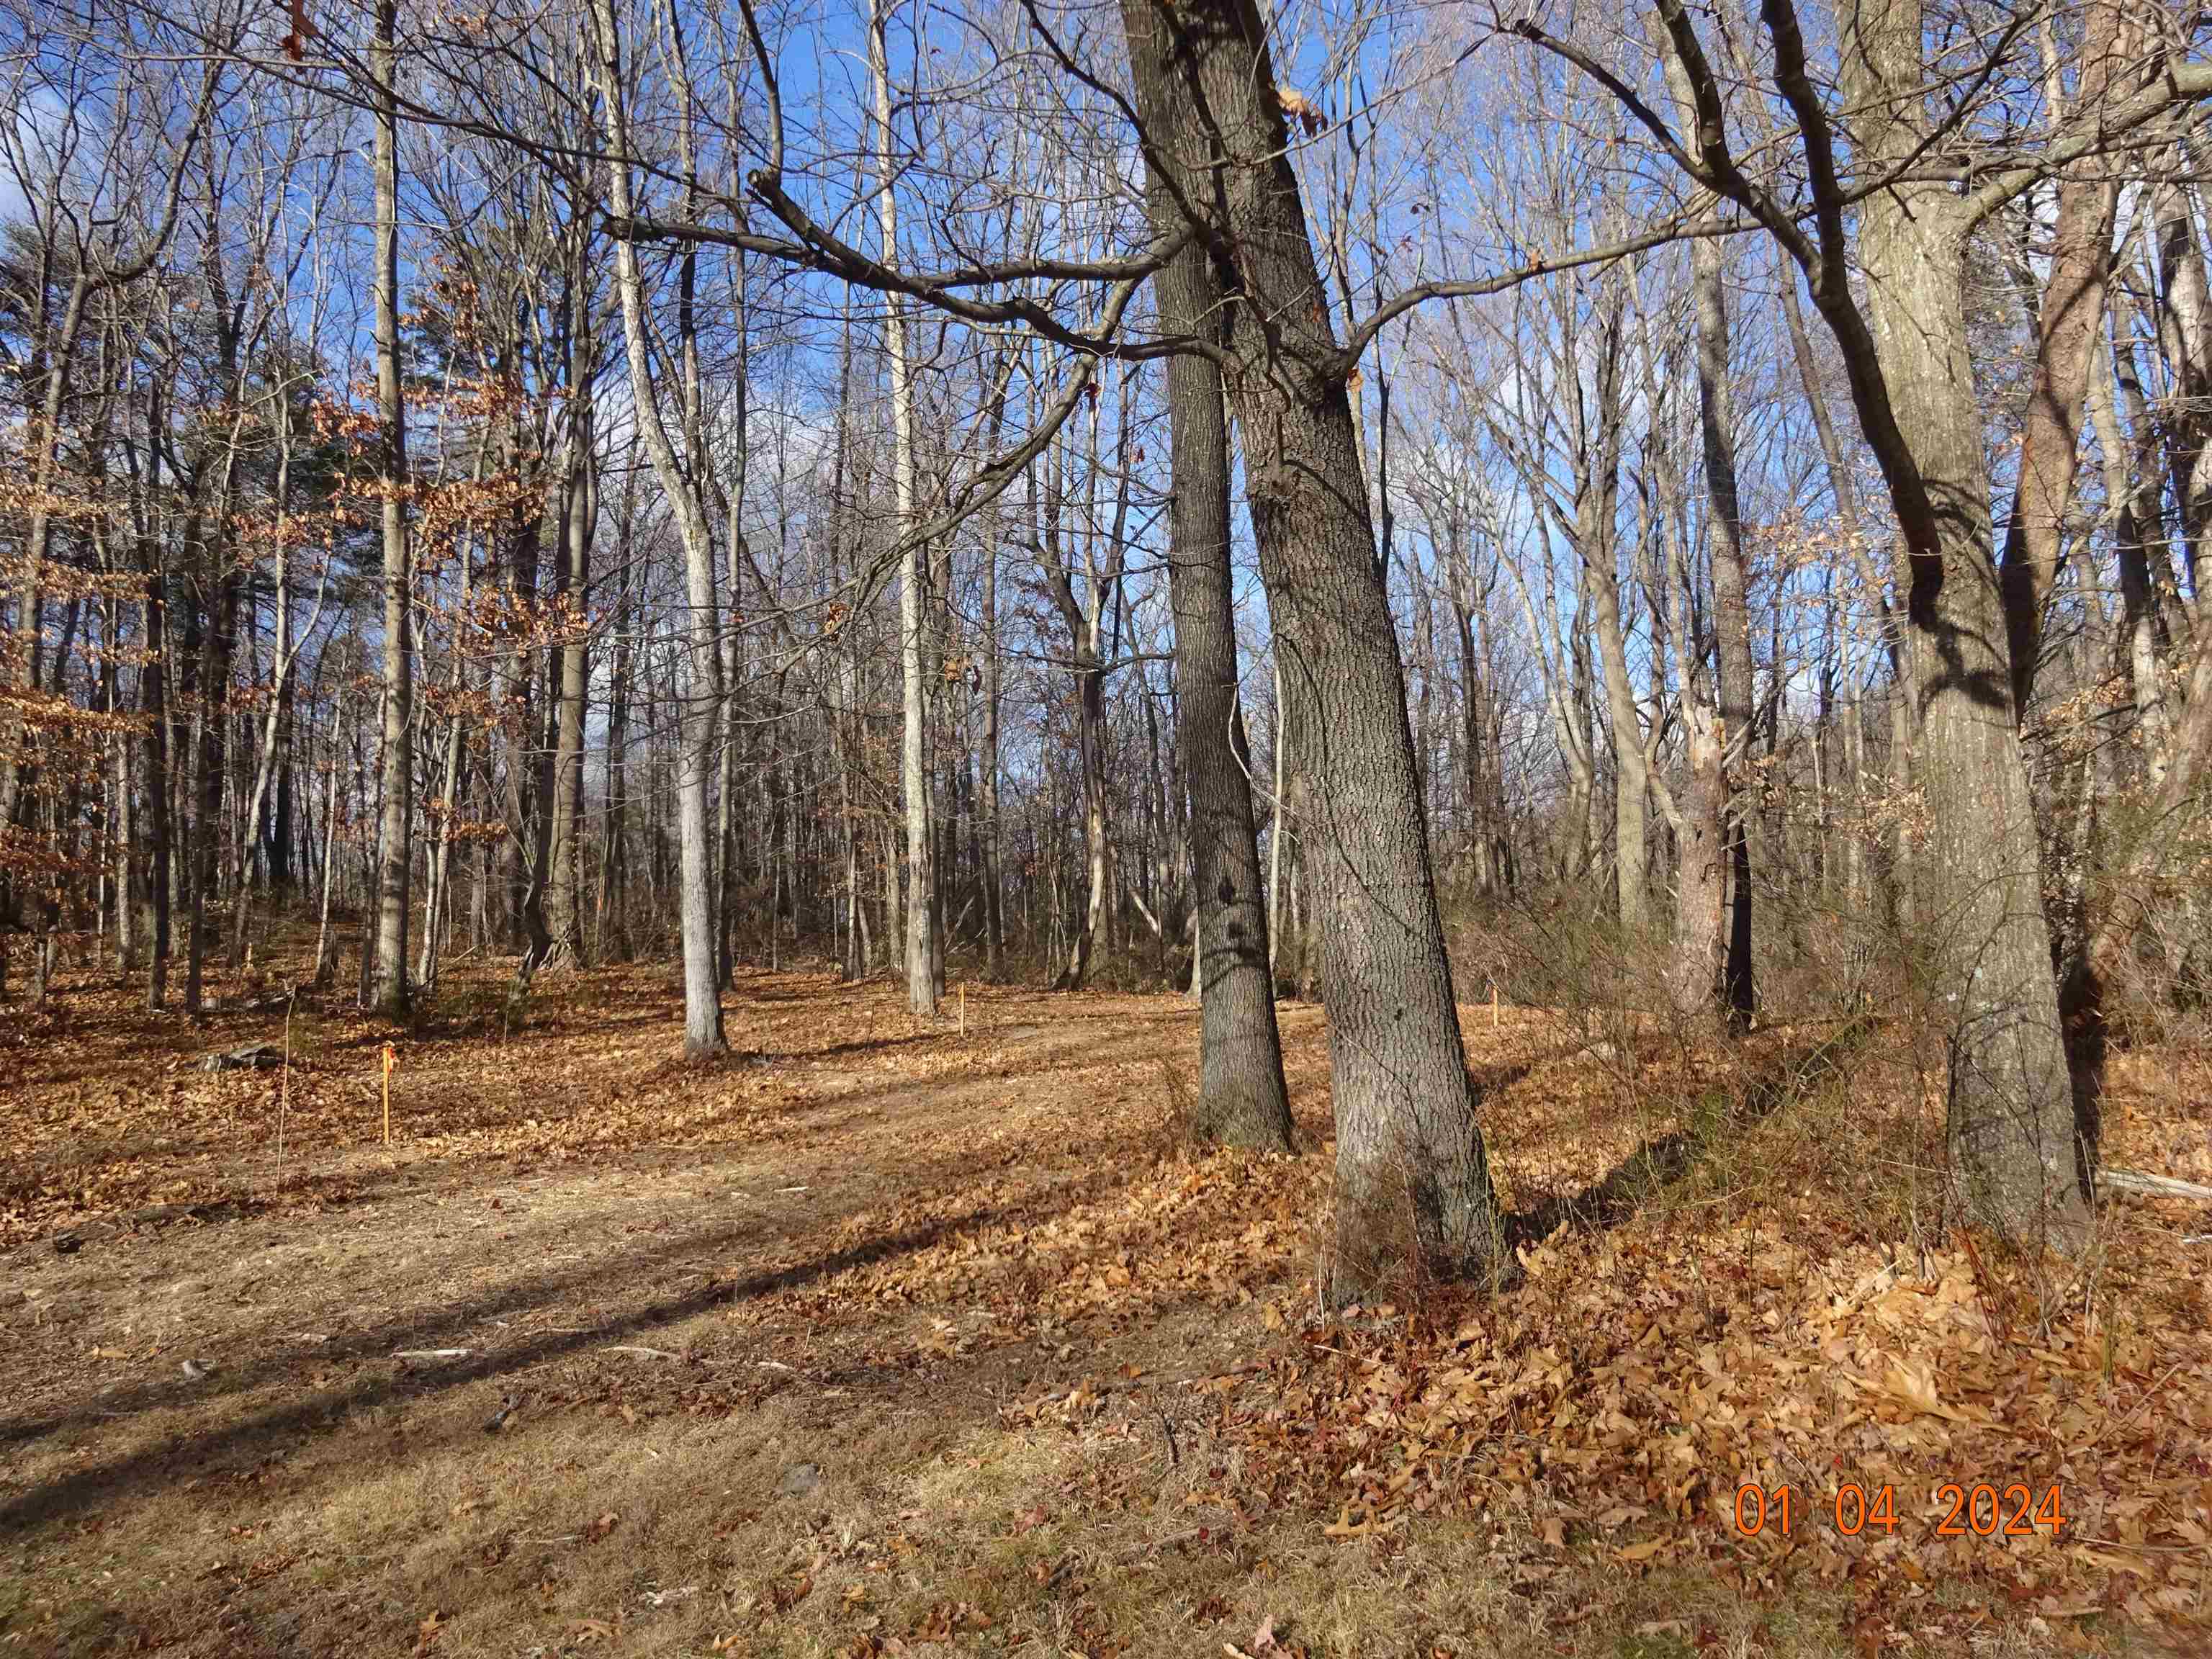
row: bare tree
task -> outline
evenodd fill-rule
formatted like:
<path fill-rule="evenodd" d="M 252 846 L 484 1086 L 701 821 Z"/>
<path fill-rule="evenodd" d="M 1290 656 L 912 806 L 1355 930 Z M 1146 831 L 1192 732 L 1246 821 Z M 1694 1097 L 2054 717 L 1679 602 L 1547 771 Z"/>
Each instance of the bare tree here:
<path fill-rule="evenodd" d="M 708 801 L 714 734 L 723 696 L 717 639 L 713 532 L 700 480 L 688 474 L 666 429 L 652 362 L 644 287 L 635 242 L 625 235 L 614 243 L 616 284 L 624 330 L 634 418 L 675 520 L 684 556 L 684 615 L 681 629 L 685 667 L 678 787 L 681 881 L 679 908 L 685 987 L 685 1052 L 695 1058 L 719 1053 L 726 1047 L 719 994 L 710 867 L 713 844 Z M 613 160 L 608 170 L 609 204 L 618 223 L 635 220 L 625 77 L 622 66 L 621 34 L 613 0 L 594 0 L 592 23 L 606 140 Z"/>
<path fill-rule="evenodd" d="M 1155 225 L 1156 235 L 1197 234 L 1232 306 L 1221 361 L 1237 417 L 1252 514 L 1294 720 L 1310 744 L 1318 899 L 1325 911 L 1322 978 L 1330 1018 L 1334 1105 L 1338 1126 L 1336 1218 L 1326 1293 L 1342 1303 L 1407 1273 L 1457 1276 L 1482 1270 L 1497 1251 L 1495 1205 L 1466 1067 L 1432 876 L 1397 647 L 1345 384 L 1351 366 L 1331 334 L 1263 26 L 1256 13 L 1230 0 L 1170 8 L 1152 0 L 1126 0 L 1122 9 L 1147 155 L 1177 220 Z"/>
<path fill-rule="evenodd" d="M 1194 1130 L 1202 1139 L 1289 1149 L 1292 1129 L 1274 1010 L 1268 915 L 1263 902 L 1249 781 L 1249 754 L 1240 711 L 1231 557 L 1230 458 L 1224 381 L 1215 356 L 1188 352 L 1170 359 L 1166 371 L 1171 449 L 1170 585 L 1174 611 L 1177 737 L 1188 775 L 1196 903 L 1194 973 L 1201 1002 L 1201 1080 Z M 1180 250 L 1154 278 L 1161 330 L 1223 341 L 1223 305 L 1215 270 L 1199 245 Z M 1133 58 L 1166 57 L 1158 10 L 1132 8 L 1126 15 Z M 1160 169 L 1151 177 L 1152 210 L 1159 223 L 1176 223 L 1175 179 Z"/>

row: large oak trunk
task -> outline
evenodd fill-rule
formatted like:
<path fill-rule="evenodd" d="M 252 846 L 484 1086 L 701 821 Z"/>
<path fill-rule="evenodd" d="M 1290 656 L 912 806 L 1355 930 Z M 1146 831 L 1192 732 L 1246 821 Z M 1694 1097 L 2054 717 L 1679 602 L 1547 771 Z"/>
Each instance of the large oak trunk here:
<path fill-rule="evenodd" d="M 1333 1101 L 1338 1131 L 1336 1222 L 1324 1293 L 1340 1304 L 1406 1275 L 1457 1276 L 1482 1269 L 1496 1251 L 1494 1203 L 1466 1066 L 1432 878 L 1395 628 L 1370 525 L 1351 407 L 1295 178 L 1261 18 L 1244 0 L 1211 0 L 1170 8 L 1154 0 L 1123 0 L 1139 112 L 1148 131 L 1148 154 L 1177 187 L 1178 209 L 1197 213 L 1225 303 L 1231 395 L 1243 449 L 1250 507 L 1304 768 L 1314 781 L 1305 835 L 1322 920 L 1322 988 L 1330 1020 Z"/>
<path fill-rule="evenodd" d="M 1935 1011 L 1946 1038 L 1951 1178 L 1966 1214 L 2018 1240 L 2061 1242 L 2075 1234 L 2084 1214 L 2083 1165 L 2044 903 L 2039 846 L 2015 709 L 1979 410 L 1976 404 L 1962 292 L 1966 224 L 1960 198 L 1943 183 L 1911 183 L 1878 191 L 1860 205 L 1859 250 L 1872 325 L 1870 339 L 1843 310 L 1852 303 L 1840 279 L 1820 283 L 1815 295 L 1840 332 L 1859 410 L 1898 504 L 1910 554 L 1906 678 L 1917 714 L 1918 755 L 1911 771 L 1922 789 L 1927 823 L 1913 904 L 1915 930 L 1928 949 Z M 1844 84 L 1848 103 L 1869 113 L 1857 135 L 1868 166 L 1901 165 L 1920 143 L 1923 76 L 1918 0 L 1881 0 L 1855 7 L 1845 32 Z"/>

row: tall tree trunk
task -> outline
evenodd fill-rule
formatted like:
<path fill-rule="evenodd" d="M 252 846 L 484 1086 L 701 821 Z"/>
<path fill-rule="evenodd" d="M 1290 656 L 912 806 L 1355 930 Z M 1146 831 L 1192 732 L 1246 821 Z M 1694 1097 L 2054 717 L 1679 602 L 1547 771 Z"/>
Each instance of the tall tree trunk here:
<path fill-rule="evenodd" d="M 580 963 L 584 956 L 581 836 L 583 821 L 584 742 L 589 670 L 585 620 L 588 613 L 590 557 L 599 506 L 592 385 L 594 348 L 591 335 L 591 279 L 580 253 L 573 281 L 571 319 L 568 331 L 568 453 L 563 487 L 566 494 L 556 590 L 562 600 L 562 638 L 553 656 L 556 710 L 545 871 L 545 924 L 554 958 Z"/>
<path fill-rule="evenodd" d="M 1495 1206 L 1462 1048 L 1417 784 L 1401 664 L 1369 512 L 1345 380 L 1351 368 L 1335 344 L 1295 175 L 1261 17 L 1242 0 L 1203 0 L 1172 8 L 1156 0 L 1122 0 L 1139 108 L 1179 210 L 1197 208 L 1230 313 L 1225 339 L 1255 534 L 1294 708 L 1328 718 L 1299 721 L 1314 781 L 1312 834 L 1323 931 L 1322 979 L 1331 1030 L 1333 1100 L 1338 1127 L 1336 1220 L 1324 1294 L 1340 1304 L 1405 1276 L 1457 1276 L 1482 1269 L 1497 1251 Z"/>
<path fill-rule="evenodd" d="M 1754 666 L 1750 644 L 1747 567 L 1743 549 L 1731 390 L 1731 355 L 1721 243 L 1703 238 L 1691 245 L 1698 320 L 1700 435 L 1708 489 L 1715 611 L 1717 682 L 1725 798 L 1723 829 L 1729 870 L 1728 925 L 1722 989 L 1732 1024 L 1747 1026 L 1755 1008 L 1753 874 L 1747 820 L 1752 787 L 1750 769 Z"/>
<path fill-rule="evenodd" d="M 419 942 L 416 981 L 422 987 L 435 986 L 444 934 L 449 930 L 452 909 L 453 829 L 459 813 L 465 761 L 463 710 L 467 702 L 466 664 L 469 654 L 455 638 L 450 678 L 452 705 L 447 721 L 438 794 L 432 808 L 436 820 L 435 837 L 428 860 L 422 939 Z M 460 581 L 458 611 L 462 619 L 469 617 L 472 608 L 472 551 L 465 539 L 459 549 Z"/>
<path fill-rule="evenodd" d="M 230 572 L 226 526 L 228 519 L 230 466 L 226 463 L 201 553 L 209 609 L 199 654 L 193 810 L 190 834 L 185 1011 L 196 1016 L 203 1011 L 204 972 L 209 944 L 209 911 L 216 896 L 222 836 L 221 819 L 229 713 L 228 708 L 237 602 L 237 580 Z"/>
<path fill-rule="evenodd" d="M 408 948 L 413 815 L 413 702 L 409 605 L 411 586 L 408 516 L 405 408 L 400 365 L 396 65 L 397 0 L 378 0 L 370 55 L 375 118 L 374 155 L 375 185 L 374 329 L 380 438 L 384 696 L 380 864 L 377 906 L 375 1006 L 391 1017 L 404 1015 L 410 1001 Z"/>
<path fill-rule="evenodd" d="M 2212 614 L 2203 603 L 2199 584 L 2212 580 L 2212 289 L 2188 191 L 2171 179 L 2155 186 L 2152 198 L 2161 281 L 2158 289 L 2157 326 L 2160 343 L 2175 378 L 2172 416 L 2166 427 L 2169 472 L 2183 529 L 2183 561 L 2190 578 L 2200 634 L 2212 627 Z M 2177 147 L 2177 173 L 2182 177 L 2203 177 L 2203 144 L 2196 136 L 2186 136 Z M 2199 649 L 2212 649 L 2212 638 L 2199 638 Z M 2162 550 L 2159 562 L 2171 568 Z M 2160 585 L 2170 594 L 2171 580 Z"/>
<path fill-rule="evenodd" d="M 332 890 L 336 882 L 337 824 L 338 817 L 338 784 L 342 766 L 342 740 L 347 696 L 343 682 L 334 706 L 328 754 L 329 774 L 325 801 L 320 898 L 314 984 L 316 990 L 326 990 L 335 977 L 337 956 L 337 943 L 330 926 Z"/>
<path fill-rule="evenodd" d="M 296 772 L 299 719 L 295 677 L 289 677 L 278 692 L 280 712 L 272 802 L 264 837 L 269 890 L 273 898 L 288 908 L 297 882 L 295 839 L 305 831 L 298 821 Z"/>
<path fill-rule="evenodd" d="M 1632 938 L 1643 933 L 1650 890 L 1648 843 L 1650 778 L 1644 735 L 1628 664 L 1622 623 L 1615 526 L 1623 411 L 1620 378 L 1624 301 L 1617 279 L 1607 279 L 1610 291 L 1599 301 L 1591 404 L 1581 423 L 1573 542 L 1583 562 L 1583 589 L 1593 625 L 1614 762 L 1613 835 L 1617 912 L 1623 931 Z"/>
<path fill-rule="evenodd" d="M 635 556 L 635 489 L 627 483 L 617 514 L 616 568 L 617 572 L 607 723 L 598 951 L 603 959 L 627 961 L 631 954 L 629 884 L 629 732 L 636 650 L 633 642 L 634 620 L 629 572 Z"/>
<path fill-rule="evenodd" d="M 734 253 L 732 312 L 738 347 L 726 373 L 726 398 L 732 417 L 726 430 L 733 476 L 726 494 L 726 571 L 732 622 L 724 642 L 727 733 L 723 746 L 717 844 L 720 851 L 717 904 L 718 973 L 725 988 L 733 985 L 740 890 L 739 823 L 735 811 L 744 678 L 743 619 L 746 611 L 744 575 L 750 557 L 744 523 L 750 456 L 748 293 L 742 252 Z M 686 362 L 687 428 L 690 432 L 695 468 L 704 471 L 712 465 L 707 451 L 702 385 L 695 346 Z M 696 162 L 689 123 L 682 129 L 687 211 L 690 210 Z M 682 302 L 688 316 L 696 299 L 687 279 Z M 781 702 L 768 713 L 781 714 Z"/>
<path fill-rule="evenodd" d="M 882 823 L 880 854 L 884 881 L 882 902 L 883 926 L 887 949 L 887 965 L 904 968 L 906 962 L 902 916 L 901 869 L 895 833 L 887 817 Z"/>
<path fill-rule="evenodd" d="M 1238 697 L 1230 520 L 1228 436 L 1220 370 L 1210 357 L 1183 354 L 1168 360 L 1166 394 L 1170 420 L 1170 596 L 1175 618 L 1174 659 L 1176 743 L 1188 779 L 1197 912 L 1194 975 L 1201 1002 L 1201 1083 L 1191 1129 L 1200 1139 L 1289 1150 L 1293 1135 L 1273 1001 L 1268 933 Z M 1170 333 L 1218 331 L 1221 296 L 1203 251 L 1193 245 L 1182 250 L 1154 279 L 1162 329 Z M 1152 185 L 1155 224 L 1176 222 L 1167 180 Z"/>
<path fill-rule="evenodd" d="M 1000 643 L 997 585 L 1002 518 L 996 497 L 987 516 L 981 594 L 983 653 L 979 801 L 981 837 L 981 877 L 985 909 L 986 975 L 995 982 L 1004 972 L 1005 938 L 1003 855 L 1004 837 L 1000 808 L 1000 725 L 1003 695 L 1003 659 Z"/>
<path fill-rule="evenodd" d="M 239 833 L 233 870 L 234 913 L 229 964 L 234 971 L 243 961 L 251 910 L 248 874 L 255 847 L 263 840 L 262 826 L 271 789 L 280 775 L 280 752 L 291 709 L 291 684 L 298 652 L 292 616 L 290 556 L 286 526 L 290 470 L 289 411 L 280 398 L 275 416 L 279 427 L 278 463 L 274 489 L 276 514 L 276 537 L 272 586 L 275 617 L 268 708 L 263 714 L 244 819 Z M 301 634 L 311 633 L 320 613 L 322 588 L 319 586 L 314 612 Z M 276 860 L 270 860 L 271 885 L 276 885 Z"/>
<path fill-rule="evenodd" d="M 1719 754 L 1691 756 L 1691 775 L 1701 779 L 1700 763 L 1720 767 L 1727 895 L 1724 945 L 1717 957 L 1719 995 L 1734 1028 L 1747 1026 L 1755 1005 L 1752 871 L 1747 812 L 1753 691 L 1746 567 L 1735 449 L 1730 329 L 1726 304 L 1723 246 L 1715 239 L 1693 240 L 1690 252 L 1697 342 L 1699 432 L 1708 507 L 1714 599 L 1718 731 Z M 1662 60 L 1684 131 L 1695 135 L 1694 98 L 1685 68 L 1660 31 Z M 1802 363 L 1824 446 L 1839 455 L 1809 362 Z M 1847 482 L 1838 486 L 1838 509 L 1844 515 L 1850 504 Z M 1704 804 L 1685 801 L 1685 818 L 1697 823 Z M 1796 316 L 1794 281 L 1787 273 L 1793 319 Z M 1801 326 L 1792 335 L 1809 358 Z M 1705 740 L 1692 733 L 1693 747 Z"/>
<path fill-rule="evenodd" d="M 2119 190 L 2100 163 L 2083 163 L 2060 176 L 2047 283 L 2041 298 L 2033 390 L 2022 415 L 2019 474 L 2000 572 L 2015 714 L 2025 713 L 2039 664 L 2044 602 L 2060 565 L 2065 514 L 2073 491 L 2084 401 L 2112 257 L 2113 225 Z M 2085 109 L 2104 102 L 2118 69 L 2124 9 L 2119 0 L 2094 0 L 2087 5 L 2075 105 Z"/>
<path fill-rule="evenodd" d="M 1095 945 L 1104 919 L 1112 855 L 1108 838 L 1104 758 L 1105 731 L 1103 678 L 1094 650 L 1079 641 L 1077 653 L 1078 722 L 1086 900 L 1066 963 L 1054 988 L 1079 991 L 1085 986 Z"/>
<path fill-rule="evenodd" d="M 1569 740 L 1565 746 L 1569 761 L 1572 818 L 1569 834 L 1579 837 L 1571 875 L 1577 879 L 1601 872 L 1604 867 L 1605 821 L 1613 816 L 1601 788 L 1594 729 L 1596 697 L 1591 653 L 1591 630 L 1576 624 L 1569 650 L 1567 697 L 1564 708 Z M 1586 565 L 1578 572 L 1574 612 L 1577 618 L 1595 606 L 1589 592 L 1589 574 Z M 1547 612 L 1552 613 L 1547 580 Z"/>
<path fill-rule="evenodd" d="M 1840 259 L 1828 262 L 1814 285 L 1816 302 L 1837 331 L 1862 420 L 1894 498 L 1910 555 L 1908 641 L 1922 761 L 1915 769 L 1929 811 L 1913 924 L 1933 953 L 1933 989 L 1948 1043 L 1948 1135 L 1954 1185 L 1966 1214 L 2017 1240 L 2072 1243 L 2081 1237 L 2091 1125 L 2079 1130 L 2049 941 L 2033 805 L 2017 726 L 1983 442 L 1963 301 L 1966 210 L 1947 183 L 1901 181 L 1860 203 L 1858 250 L 1871 317 L 1861 316 Z M 1844 100 L 1860 115 L 1854 148 L 1866 167 L 1905 169 L 1925 138 L 1923 13 L 1920 0 L 1854 0 L 1841 19 Z"/>
<path fill-rule="evenodd" d="M 166 574 L 161 568 L 158 545 L 149 535 L 142 543 L 146 585 L 143 629 L 144 659 L 139 672 L 139 705 L 144 726 L 146 797 L 145 811 L 148 872 L 145 888 L 145 931 L 149 950 L 148 1009 L 158 1012 L 165 1006 L 171 944 L 173 817 L 169 757 L 171 736 L 167 688 L 168 637 Z"/>
<path fill-rule="evenodd" d="M 1080 538 L 1086 585 L 1079 599 L 1071 570 L 1075 540 L 1066 524 L 1066 449 L 1055 449 L 1046 494 L 1042 564 L 1045 584 L 1070 635 L 1070 659 L 1075 677 L 1086 894 L 1085 908 L 1055 989 L 1081 989 L 1102 928 L 1109 923 L 1114 854 L 1109 840 L 1106 768 L 1105 664 L 1107 615 L 1118 600 L 1122 559 L 1121 539 L 1127 516 L 1127 380 L 1124 380 L 1117 505 L 1104 563 L 1097 556 L 1098 533 L 1089 514 Z M 1095 482 L 1098 468 L 1099 405 L 1093 400 L 1085 477 Z"/>
<path fill-rule="evenodd" d="M 506 738 L 504 802 L 507 831 L 500 845 L 501 935 L 533 967 L 550 948 L 543 925 L 540 824 L 545 808 L 538 783 L 536 731 L 544 717 L 536 690 L 536 653 L 519 629 L 499 649 L 496 671 L 501 684 L 501 722 Z M 507 602 L 533 620 L 538 613 L 544 515 L 542 500 L 533 503 L 526 492 L 519 492 L 505 534 Z M 519 433 L 514 440 L 514 465 L 522 468 L 524 447 Z"/>
<path fill-rule="evenodd" d="M 687 476 L 662 416 L 652 365 L 642 283 L 634 241 L 621 236 L 615 242 L 616 273 L 636 425 L 675 517 L 684 554 L 685 613 L 682 635 L 684 665 L 677 789 L 679 840 L 679 916 L 685 988 L 685 1052 L 695 1058 L 725 1049 L 711 878 L 713 847 L 708 798 L 714 738 L 722 699 L 712 528 L 698 480 Z M 616 157 L 630 155 L 624 80 L 614 0 L 594 0 L 593 11 L 606 139 Z M 610 203 L 617 223 L 628 225 L 634 215 L 629 168 L 624 161 L 608 169 Z"/>
<path fill-rule="evenodd" d="M 1274 714 L 1274 738 L 1272 776 L 1272 807 L 1268 848 L 1267 939 L 1271 985 L 1279 982 L 1279 957 L 1282 944 L 1285 876 L 1285 849 L 1287 825 L 1287 783 L 1292 741 L 1284 691 L 1280 644 L 1277 641 L 1271 648 L 1271 683 Z"/>
<path fill-rule="evenodd" d="M 902 299 L 896 294 L 885 295 L 884 331 L 891 396 L 896 532 L 903 544 L 899 603 L 902 723 L 901 783 L 905 813 L 908 875 L 905 955 L 910 1008 L 917 1015 L 934 1015 L 937 1005 L 935 851 L 932 824 L 928 744 L 929 700 L 924 664 L 924 555 L 913 538 L 919 523 L 915 399 Z M 874 0 L 869 21 L 868 48 L 874 117 L 871 141 L 878 177 L 876 191 L 884 259 L 893 264 L 899 258 L 886 31 L 891 0 Z"/>
<path fill-rule="evenodd" d="M 133 793 L 131 736 L 120 727 L 115 733 L 112 782 L 114 846 L 112 866 L 114 886 L 114 931 L 118 969 L 127 977 L 137 966 L 136 936 L 138 872 L 136 805 Z M 120 591 L 112 592 L 108 602 L 109 638 L 102 665 L 106 707 L 111 714 L 121 714 L 118 653 L 124 634 L 122 617 L 125 600 Z"/>
<path fill-rule="evenodd" d="M 2130 455 L 2137 453 L 2121 430 L 2114 400 L 2114 372 L 2110 342 L 2100 337 L 2085 399 L 2098 438 L 2116 557 L 2119 568 L 2122 607 L 2120 623 L 2144 781 L 2154 787 L 2163 781 L 2167 764 L 2169 724 L 2165 691 L 2164 652 L 2160 649 L 2159 620 L 2143 526 L 2137 513 L 2138 487 L 2131 476 Z M 2158 483 L 2153 472 L 2147 494 L 2155 495 Z M 2161 562 L 2167 556 L 2162 544 L 2155 550 Z"/>
<path fill-rule="evenodd" d="M 82 264 L 70 286 L 56 339 L 36 341 L 31 364 L 42 385 L 39 408 L 29 422 L 27 448 L 31 451 L 30 512 L 21 549 L 23 572 L 18 592 L 15 629 L 28 702 L 19 705 L 10 700 L 0 724 L 0 835 L 13 826 L 21 814 L 29 767 L 24 758 L 27 709 L 40 691 L 45 575 L 53 528 L 61 420 L 92 278 L 90 266 Z M 4 870 L 0 872 L 0 919 L 9 915 L 13 902 Z"/>

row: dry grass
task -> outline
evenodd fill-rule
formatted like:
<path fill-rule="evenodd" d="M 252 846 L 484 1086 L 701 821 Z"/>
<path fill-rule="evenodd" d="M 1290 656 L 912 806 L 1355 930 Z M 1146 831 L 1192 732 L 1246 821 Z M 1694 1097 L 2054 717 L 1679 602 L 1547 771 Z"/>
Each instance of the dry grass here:
<path fill-rule="evenodd" d="M 678 1000 L 659 971 L 595 971 L 543 985 L 526 1030 L 501 1036 L 498 976 L 487 969 L 400 1042 L 394 1149 L 376 1145 L 378 1029 L 337 1010 L 298 1018 L 293 1072 L 201 1074 L 193 1055 L 279 1034 L 282 1008 L 222 1013 L 204 1030 L 127 1012 L 120 994 L 79 983 L 24 1034 L 0 1083 L 9 1397 L 0 1421 L 0 1650 L 41 1654 L 866 1655 L 932 1650 L 1036 1655 L 1351 1654 L 1849 1655 L 1850 1596 L 1814 1582 L 1747 1601 L 1695 1565 L 1632 1571 L 1602 1552 L 1565 1559 L 1521 1516 L 1447 1504 L 1382 1537 L 1331 1539 L 1329 1504 L 1267 1498 L 1252 1435 L 1299 1321 L 1327 1188 L 1326 1056 L 1315 1010 L 1284 1011 L 1304 1154 L 1288 1162 L 1177 1151 L 1165 1066 L 1195 1074 L 1195 1019 L 1177 999 L 970 992 L 971 1036 L 915 1030 L 888 990 L 796 975 L 749 976 L 730 1004 L 733 1060 L 702 1070 L 675 1066 Z M 1540 1014 L 1469 1010 L 1470 1060 L 1491 1088 L 1490 1137 L 1521 1209 L 1565 1204 L 1648 1137 L 1686 1127 L 1727 1071 L 1687 1079 L 1588 1052 Z M 1820 1126 L 1784 1112 L 1657 1206 L 1717 1206 L 1824 1146 Z M 1998 1610 L 1984 1642 L 1993 1656 L 2038 1651 L 2035 1628 Z M 1866 1197 L 1891 1225 L 1913 1206 L 1872 1166 Z M 288 1144 L 279 1186 L 273 1109 L 283 1091 Z M 2098 1624 L 2097 1647 L 2149 1639 Z"/>

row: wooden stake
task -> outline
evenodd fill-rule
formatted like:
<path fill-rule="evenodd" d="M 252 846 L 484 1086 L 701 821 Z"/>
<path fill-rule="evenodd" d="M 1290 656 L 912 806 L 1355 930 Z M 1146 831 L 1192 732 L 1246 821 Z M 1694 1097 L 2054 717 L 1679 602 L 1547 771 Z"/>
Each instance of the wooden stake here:
<path fill-rule="evenodd" d="M 1492 1031 L 1498 1030 L 1499 1024 L 1499 1008 L 1498 988 L 1493 979 L 1491 986 L 1492 994 Z"/>
<path fill-rule="evenodd" d="M 387 1147 L 391 1145 L 391 1122 L 390 1079 L 395 1065 L 395 1055 L 392 1045 L 388 1042 L 384 1045 L 382 1054 L 382 1103 L 383 1107 L 382 1144 Z"/>
<path fill-rule="evenodd" d="M 967 1034 L 966 992 L 965 981 L 960 985 L 959 1005 L 960 1035 L 963 1042 Z"/>

